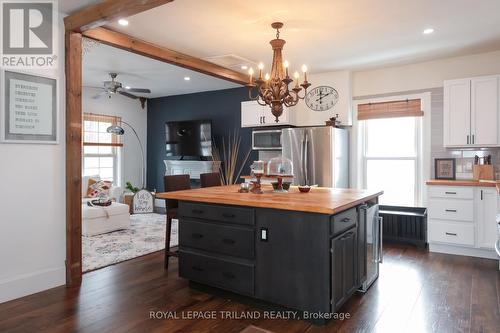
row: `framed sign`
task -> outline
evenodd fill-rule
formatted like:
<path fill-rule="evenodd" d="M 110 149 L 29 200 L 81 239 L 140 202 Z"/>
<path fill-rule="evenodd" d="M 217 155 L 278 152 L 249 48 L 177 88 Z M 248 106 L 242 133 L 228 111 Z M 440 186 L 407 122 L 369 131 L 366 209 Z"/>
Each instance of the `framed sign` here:
<path fill-rule="evenodd" d="M 57 81 L 55 78 L 10 71 L 3 71 L 1 77 L 2 87 L 1 92 L 3 101 L 1 106 L 2 112 L 0 126 L 1 124 L 1 140 L 4 142 L 19 143 L 37 143 L 54 144 L 58 143 Z"/>
<path fill-rule="evenodd" d="M 148 213 L 152 213 L 154 208 L 153 204 L 154 200 L 153 195 L 148 191 L 143 189 L 136 192 L 136 193 L 133 198 L 132 203 L 132 212 L 135 214 Z"/>
<path fill-rule="evenodd" d="M 439 158 L 435 159 L 435 179 L 450 180 L 454 180 L 455 176 L 456 162 L 454 158 Z"/>

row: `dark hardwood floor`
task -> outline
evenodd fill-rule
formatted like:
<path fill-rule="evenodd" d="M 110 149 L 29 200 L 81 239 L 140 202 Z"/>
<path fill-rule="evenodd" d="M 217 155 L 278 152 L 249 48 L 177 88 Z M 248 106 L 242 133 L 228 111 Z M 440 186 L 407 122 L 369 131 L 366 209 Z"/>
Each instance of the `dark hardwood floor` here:
<path fill-rule="evenodd" d="M 306 321 L 297 320 L 245 319 L 221 319 L 219 315 L 214 319 L 199 320 L 179 319 L 150 319 L 150 311 L 177 311 L 178 315 L 192 311 L 254 311 L 254 308 L 223 297 L 219 297 L 189 288 L 188 282 L 177 277 L 177 260 L 173 258 L 168 273 L 163 268 L 163 252 L 159 252 L 85 274 L 81 288 L 68 289 L 61 287 L 5 303 L 0 304 L 0 332 L 239 332 L 251 325 L 274 332 L 484 332 L 500 332 L 500 274 L 498 270 L 498 261 L 458 256 L 430 253 L 410 246 L 386 245 L 384 261 L 379 279 L 365 295 L 356 295 L 343 307 L 343 311 L 350 314 L 351 319 L 331 321 L 325 326 L 316 326 Z"/>

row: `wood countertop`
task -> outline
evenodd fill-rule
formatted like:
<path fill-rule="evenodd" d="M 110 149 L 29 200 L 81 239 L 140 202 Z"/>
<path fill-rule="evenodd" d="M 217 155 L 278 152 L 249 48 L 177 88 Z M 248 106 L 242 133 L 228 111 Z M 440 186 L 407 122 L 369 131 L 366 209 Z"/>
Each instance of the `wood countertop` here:
<path fill-rule="evenodd" d="M 496 180 L 479 180 L 481 181 L 475 180 L 440 180 L 432 179 L 434 180 L 429 180 L 425 183 L 428 185 L 454 186 L 467 186 L 490 187 L 496 187 L 498 193 L 500 194 L 500 181 Z"/>
<path fill-rule="evenodd" d="M 291 186 L 289 193 L 278 193 L 272 192 L 272 187 L 263 185 L 264 194 L 242 193 L 238 193 L 239 185 L 230 185 L 169 192 L 157 193 L 156 199 L 175 199 L 185 201 L 220 204 L 266 208 L 298 211 L 314 213 L 331 214 L 335 214 L 353 207 L 370 200 L 374 199 L 383 194 L 383 191 L 376 191 L 353 189 L 342 189 L 313 187 L 309 193 L 300 193 L 297 187 Z"/>
<path fill-rule="evenodd" d="M 472 186 L 491 187 L 495 187 L 500 183 L 499 181 L 491 180 L 485 180 L 481 181 L 475 180 L 442 180 L 432 179 L 434 180 L 429 180 L 425 183 L 428 185 L 454 186 Z"/>

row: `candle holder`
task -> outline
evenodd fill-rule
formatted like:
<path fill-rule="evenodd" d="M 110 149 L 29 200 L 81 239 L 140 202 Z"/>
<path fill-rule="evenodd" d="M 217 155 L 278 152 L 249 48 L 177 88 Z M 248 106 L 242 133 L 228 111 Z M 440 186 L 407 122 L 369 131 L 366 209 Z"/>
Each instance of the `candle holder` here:
<path fill-rule="evenodd" d="M 253 185 L 251 190 L 250 191 L 251 193 L 258 194 L 263 194 L 263 192 L 261 186 L 261 176 L 262 178 L 263 174 L 256 174 L 254 173 L 256 180 L 251 182 Z"/>
<path fill-rule="evenodd" d="M 257 194 L 262 194 L 263 192 L 261 188 L 261 178 L 264 174 L 264 168 L 265 164 L 264 162 L 259 160 L 260 161 L 254 161 L 252 165 L 251 166 L 251 173 L 256 179 L 256 181 L 252 181 L 253 185 L 251 191 L 252 193 Z"/>

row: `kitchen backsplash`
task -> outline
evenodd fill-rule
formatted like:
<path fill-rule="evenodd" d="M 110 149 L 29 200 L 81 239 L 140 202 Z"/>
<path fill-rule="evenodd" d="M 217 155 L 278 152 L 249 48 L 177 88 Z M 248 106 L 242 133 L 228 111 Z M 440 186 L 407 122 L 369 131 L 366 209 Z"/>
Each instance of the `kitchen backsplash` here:
<path fill-rule="evenodd" d="M 435 158 L 456 158 L 456 179 L 473 179 L 473 172 L 474 156 L 484 157 L 490 155 L 492 156 L 492 165 L 494 165 L 495 175 L 495 179 L 500 179 L 500 149 L 487 149 L 483 150 L 447 150 L 446 154 L 442 154 L 433 157 L 433 162 Z"/>

